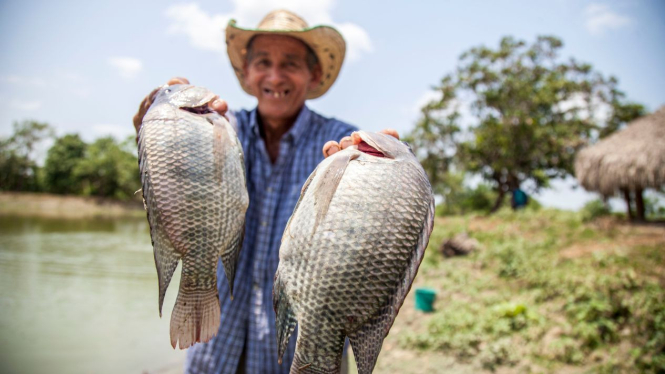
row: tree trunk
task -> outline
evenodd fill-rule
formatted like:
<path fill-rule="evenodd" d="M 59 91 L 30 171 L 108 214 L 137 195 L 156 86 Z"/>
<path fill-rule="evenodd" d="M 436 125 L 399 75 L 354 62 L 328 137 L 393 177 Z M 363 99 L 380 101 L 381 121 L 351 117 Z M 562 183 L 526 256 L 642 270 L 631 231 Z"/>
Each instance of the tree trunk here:
<path fill-rule="evenodd" d="M 622 189 L 622 190 L 627 207 L 627 211 L 628 217 L 630 221 L 633 221 L 634 219 L 631 207 L 631 202 L 630 191 L 626 188 L 624 189 Z"/>
<path fill-rule="evenodd" d="M 636 217 L 638 221 L 645 221 L 645 208 L 643 198 L 643 189 L 639 187 L 637 187 L 635 191 L 636 211 Z"/>
<path fill-rule="evenodd" d="M 498 191 L 498 195 L 494 205 L 490 212 L 490 214 L 494 213 L 499 210 L 502 205 L 505 194 L 505 192 L 502 187 L 503 186 L 500 186 Z"/>

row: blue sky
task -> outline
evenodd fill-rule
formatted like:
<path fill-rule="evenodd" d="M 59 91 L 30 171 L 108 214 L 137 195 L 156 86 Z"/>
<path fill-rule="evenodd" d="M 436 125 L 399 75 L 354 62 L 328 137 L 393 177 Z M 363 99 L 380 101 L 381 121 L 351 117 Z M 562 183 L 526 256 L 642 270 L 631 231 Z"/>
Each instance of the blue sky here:
<path fill-rule="evenodd" d="M 326 95 L 307 104 L 324 115 L 336 117 L 368 130 L 392 127 L 406 133 L 418 118 L 418 108 L 433 96 L 430 88 L 455 67 L 460 53 L 476 45 L 496 46 L 501 37 L 507 35 L 531 41 L 538 35 L 549 34 L 562 38 L 565 46 L 562 55 L 590 63 L 603 74 L 616 76 L 629 99 L 646 105 L 650 111 L 665 103 L 665 1 L 585 1 L 563 0 L 537 1 L 401 1 L 294 0 L 278 1 L 250 0 L 185 2 L 181 1 L 4 1 L 0 2 L 0 136 L 9 135 L 13 121 L 30 118 L 53 124 L 59 135 L 76 131 L 88 140 L 108 134 L 121 138 L 133 132 L 131 119 L 141 99 L 154 87 L 174 76 L 185 76 L 195 84 L 208 87 L 227 100 L 232 108 L 251 108 L 256 101 L 240 89 L 226 56 L 222 29 L 230 17 L 236 18 L 241 26 L 252 27 L 270 10 L 276 8 L 290 9 L 301 15 L 311 24 L 332 24 L 339 28 L 347 40 L 348 54 L 338 81 Z M 569 183 L 555 184 L 561 191 L 549 191 L 538 197 L 548 205 L 574 209 L 594 195 L 568 191 Z"/>

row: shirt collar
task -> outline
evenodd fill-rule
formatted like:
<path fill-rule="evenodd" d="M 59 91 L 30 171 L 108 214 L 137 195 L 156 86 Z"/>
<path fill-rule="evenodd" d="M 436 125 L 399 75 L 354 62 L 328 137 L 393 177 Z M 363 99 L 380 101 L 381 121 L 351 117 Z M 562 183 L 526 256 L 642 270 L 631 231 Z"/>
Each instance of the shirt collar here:
<path fill-rule="evenodd" d="M 292 140 L 301 138 L 306 131 L 310 123 L 311 112 L 307 106 L 303 104 L 303 107 L 298 115 L 294 124 L 289 130 L 288 132 L 284 134 L 282 140 L 292 141 Z M 250 128 L 253 135 L 260 139 L 260 130 L 258 124 L 258 112 L 256 108 L 250 112 Z"/>

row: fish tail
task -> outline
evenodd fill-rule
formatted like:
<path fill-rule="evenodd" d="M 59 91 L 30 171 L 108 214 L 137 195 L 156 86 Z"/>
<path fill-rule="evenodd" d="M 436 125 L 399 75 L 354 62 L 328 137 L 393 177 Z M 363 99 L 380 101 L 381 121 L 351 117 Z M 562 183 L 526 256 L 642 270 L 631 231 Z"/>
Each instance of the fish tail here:
<path fill-rule="evenodd" d="M 193 345 L 197 342 L 206 342 L 216 335 L 220 324 L 220 312 L 219 297 L 216 288 L 201 290 L 189 290 L 183 289 L 182 283 L 171 318 L 170 327 L 170 335 L 171 343 L 174 349 L 179 341 L 179 349 L 184 349 Z"/>

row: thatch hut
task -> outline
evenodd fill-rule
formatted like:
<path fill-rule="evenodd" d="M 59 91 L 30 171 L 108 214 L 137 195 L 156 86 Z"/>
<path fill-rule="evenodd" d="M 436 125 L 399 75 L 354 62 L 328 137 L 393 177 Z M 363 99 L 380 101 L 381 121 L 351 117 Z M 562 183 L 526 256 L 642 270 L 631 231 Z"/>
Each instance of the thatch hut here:
<path fill-rule="evenodd" d="M 575 173 L 578 180 L 586 190 L 599 192 L 604 196 L 611 196 L 618 192 L 622 193 L 627 204 L 629 217 L 633 219 L 644 220 L 644 206 L 642 194 L 644 189 L 649 188 L 659 189 L 665 185 L 665 104 L 654 113 L 637 119 L 630 123 L 626 128 L 611 135 L 594 145 L 581 150 L 578 154 L 575 161 Z M 636 216 L 631 209 L 631 192 L 635 197 Z"/>

